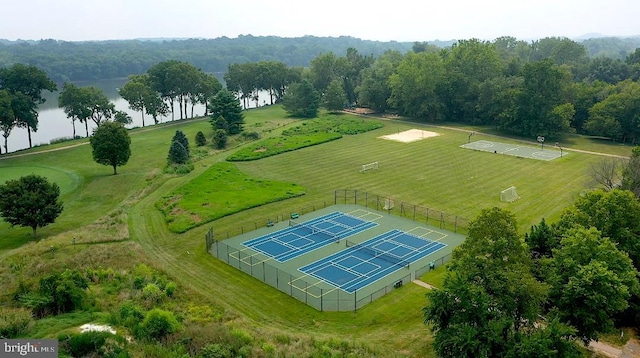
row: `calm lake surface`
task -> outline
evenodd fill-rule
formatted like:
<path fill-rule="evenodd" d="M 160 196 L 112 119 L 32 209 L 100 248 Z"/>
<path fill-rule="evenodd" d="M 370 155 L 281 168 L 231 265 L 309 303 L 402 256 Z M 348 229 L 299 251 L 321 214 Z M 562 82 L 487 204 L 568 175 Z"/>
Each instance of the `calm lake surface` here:
<path fill-rule="evenodd" d="M 46 102 L 38 106 L 39 124 L 37 132 L 31 132 L 32 145 L 47 144 L 54 139 L 73 136 L 73 127 L 72 122 L 58 105 L 58 92 L 52 93 L 47 91 L 43 92 Z M 127 128 L 143 127 L 141 113 L 129 109 L 128 103 L 118 94 L 117 89 L 124 85 L 128 79 L 115 79 L 90 82 L 76 82 L 79 87 L 94 86 L 103 90 L 105 94 L 115 105 L 116 110 L 126 111 L 134 121 Z M 8 138 L 8 148 L 10 152 L 28 148 L 28 135 L 26 129 L 15 127 Z M 86 132 L 84 123 L 75 122 L 76 135 L 85 137 Z M 206 113 L 202 104 L 194 106 L 194 116 L 202 116 Z M 153 118 L 145 113 L 145 126 L 154 125 Z M 159 118 L 160 122 L 171 121 L 171 113 L 167 116 Z M 260 102 L 264 99 L 268 100 L 268 93 L 260 93 Z M 175 108 L 176 112 L 175 119 L 179 119 L 180 113 L 176 102 Z M 89 135 L 95 127 L 92 121 L 89 121 Z M 4 138 L 0 136 L 0 143 L 2 147 L 2 153 L 4 153 Z M 188 106 L 188 116 L 191 117 L 191 107 Z M 255 107 L 255 103 L 253 100 L 249 105 Z M 58 84 L 58 89 L 62 88 L 62 84 Z"/>

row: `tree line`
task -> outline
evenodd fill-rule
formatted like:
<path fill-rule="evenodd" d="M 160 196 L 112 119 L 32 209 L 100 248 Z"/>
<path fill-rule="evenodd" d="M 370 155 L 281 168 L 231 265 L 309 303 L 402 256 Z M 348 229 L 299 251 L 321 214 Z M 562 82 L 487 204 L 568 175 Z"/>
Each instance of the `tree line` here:
<path fill-rule="evenodd" d="M 510 37 L 503 37 L 490 42 L 473 39 L 459 41 L 444 50 L 424 43 L 415 43 L 411 52 L 388 51 L 376 58 L 361 55 L 354 49 L 348 49 L 345 56 L 340 57 L 331 52 L 319 55 L 302 71 L 300 81 L 312 86 L 314 92 L 307 91 L 309 98 L 318 98 L 311 103 L 324 104 L 328 109 L 335 110 L 354 105 L 368 107 L 380 113 L 390 112 L 429 122 L 452 122 L 493 126 L 500 131 L 530 138 L 540 136 L 558 139 L 569 132 L 604 137 L 618 141 L 635 143 L 640 135 L 640 82 L 640 49 L 636 49 L 623 60 L 602 57 L 590 58 L 584 46 L 566 38 L 549 38 L 529 43 Z M 295 96 L 284 102 L 296 114 L 307 102 Z M 297 84 L 290 87 L 291 92 L 301 92 L 300 88 Z"/>
<path fill-rule="evenodd" d="M 72 42 L 49 39 L 34 41 L 14 41 L 0 40 L 0 67 L 8 67 L 16 63 L 20 63 L 37 66 L 45 71 L 49 77 L 57 83 L 68 81 L 91 81 L 102 79 L 125 78 L 132 74 L 142 74 L 156 63 L 168 60 L 177 60 L 191 63 L 209 73 L 224 73 L 229 64 L 266 61 L 278 61 L 292 67 L 300 66 L 305 67 L 319 54 L 328 52 L 343 53 L 349 48 L 355 48 L 361 53 L 377 57 L 389 50 L 404 53 L 412 49 L 415 43 L 391 41 L 387 42 L 363 40 L 347 36 L 335 37 L 321 37 L 307 36 L 295 38 L 285 38 L 273 36 L 262 36 L 242 35 L 236 38 L 190 39 L 127 40 L 116 41 Z M 581 41 L 590 57 L 603 57 L 622 60 L 640 45 L 640 38 L 594 38 Z M 447 48 L 458 41 L 430 41 L 429 44 L 438 48 Z M 531 46 L 546 39 L 529 43 Z"/>
<path fill-rule="evenodd" d="M 262 36 L 242 35 L 236 38 L 194 39 L 127 40 L 118 41 L 72 42 L 49 39 L 37 41 L 0 41 L 0 67 L 8 67 L 16 63 L 33 65 L 42 69 L 57 83 L 68 81 L 92 81 L 102 79 L 125 78 L 133 74 L 142 74 L 156 63 L 171 60 L 176 60 L 190 63 L 208 73 L 222 73 L 226 71 L 229 64 L 266 61 L 279 61 L 291 66 L 307 66 L 312 59 L 321 53 L 332 51 L 343 53 L 349 47 L 358 48 L 361 52 L 377 56 L 390 49 L 406 52 L 413 44 L 406 42 L 386 42 L 363 40 L 347 36 L 339 37 L 323 37 L 307 36 L 295 38 L 285 38 L 273 36 Z M 440 46 L 449 46 L 454 41 L 436 42 Z"/>

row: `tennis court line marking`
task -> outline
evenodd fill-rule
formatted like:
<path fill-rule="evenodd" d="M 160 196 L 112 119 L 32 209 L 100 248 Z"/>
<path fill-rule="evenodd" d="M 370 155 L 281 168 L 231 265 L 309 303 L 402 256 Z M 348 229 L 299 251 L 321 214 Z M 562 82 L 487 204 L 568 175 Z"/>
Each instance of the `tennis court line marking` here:
<path fill-rule="evenodd" d="M 406 232 L 417 237 L 421 239 L 438 242 L 440 242 L 449 236 L 448 234 L 434 230 L 418 227 L 415 228 L 407 231 Z M 427 236 L 433 233 L 434 233 L 441 235 L 442 236 L 438 239 L 433 239 Z M 419 234 L 414 234 L 413 231 L 418 231 L 421 230 L 428 230 L 430 231 L 423 234 L 417 235 Z"/>
<path fill-rule="evenodd" d="M 371 273 L 380 270 L 382 266 L 375 264 L 368 259 L 366 260 L 356 256 L 351 255 L 339 261 L 344 261 L 349 258 L 358 259 L 359 263 L 355 265 L 350 267 L 344 266 L 337 262 L 331 261 L 332 266 L 338 267 L 348 272 L 353 272 L 356 276 L 362 277 L 369 278 Z M 356 267 L 361 265 L 366 263 L 375 267 L 374 269 L 370 270 L 366 273 L 362 273 L 352 270 Z"/>
<path fill-rule="evenodd" d="M 351 216 L 357 219 L 365 220 L 367 221 L 374 222 L 382 218 L 383 218 L 383 216 L 379 214 L 371 212 L 367 210 L 361 209 L 357 209 L 347 213 L 347 215 Z M 369 219 L 370 215 L 374 219 Z M 359 213 L 364 212 L 364 215 Z M 358 215 L 354 214 L 358 212 Z"/>

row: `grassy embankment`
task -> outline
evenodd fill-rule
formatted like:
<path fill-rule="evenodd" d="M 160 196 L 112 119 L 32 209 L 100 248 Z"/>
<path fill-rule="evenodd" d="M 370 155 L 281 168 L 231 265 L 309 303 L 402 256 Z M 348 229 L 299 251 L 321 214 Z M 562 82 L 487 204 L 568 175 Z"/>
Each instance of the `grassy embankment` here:
<path fill-rule="evenodd" d="M 422 325 L 421 308 L 425 304 L 423 287 L 406 285 L 356 312 L 321 313 L 213 258 L 204 252 L 204 234 L 210 225 L 198 227 L 183 234 L 171 233 L 155 204 L 164 196 L 196 178 L 216 162 L 222 161 L 235 150 L 219 153 L 215 151 L 196 163 L 194 172 L 184 176 L 170 176 L 162 174 L 170 139 L 176 129 L 182 129 L 191 140 L 199 129 L 210 134 L 210 125 L 205 121 L 191 121 L 132 131 L 132 159 L 113 177 L 109 168 L 92 163 L 89 146 L 83 145 L 63 150 L 0 160 L 2 173 L 21 167 L 47 167 L 67 174 L 76 188 L 62 194 L 66 209 L 55 224 L 39 230 L 41 242 L 30 243 L 30 230 L 1 224 L 0 257 L 13 260 L 18 255 L 30 255 L 41 270 L 66 265 L 81 267 L 98 265 L 130 270 L 135 261 L 144 262 L 167 273 L 192 297 L 183 297 L 180 305 L 205 304 L 224 314 L 227 324 L 282 346 L 292 345 L 299 340 L 312 351 L 316 340 L 346 342 L 355 346 L 366 345 L 379 352 L 395 352 L 388 355 L 409 356 L 430 356 L 428 329 Z M 579 192 L 590 185 L 589 168 L 603 157 L 574 152 L 561 159 L 548 162 L 493 155 L 458 148 L 468 140 L 465 132 L 432 127 L 426 128 L 440 133 L 438 137 L 411 143 L 397 143 L 376 138 L 382 135 L 421 126 L 413 123 L 384 121 L 385 128 L 254 161 L 234 164 L 244 173 L 255 178 L 294 183 L 306 189 L 306 195 L 254 208 L 216 220 L 213 225 L 219 235 L 243 225 L 249 227 L 273 214 L 332 201 L 334 189 L 356 189 L 393 197 L 396 201 L 422 205 L 471 219 L 484 207 L 503 206 L 514 212 L 523 231 L 544 217 L 552 222 Z M 290 122 L 278 106 L 247 112 L 247 130 L 260 132 L 264 136 L 276 135 Z M 566 148 L 604 151 L 619 155 L 629 155 L 629 147 L 594 144 L 584 138 L 572 137 L 562 141 Z M 515 184 L 522 199 L 510 204 L 499 202 L 499 191 Z M 359 173 L 361 164 L 380 162 L 380 170 Z M 5 265 L 0 272 L 3 281 L 12 279 L 10 270 Z M 62 329 L 79 323 L 73 320 L 66 325 L 62 319 L 55 324 Z M 479 131 L 473 139 L 484 139 Z M 106 306 L 115 306 L 117 302 L 105 302 Z M 77 248 L 71 245 L 73 238 L 77 240 Z M 52 334 L 48 329 L 37 334 Z M 49 255 L 49 246 L 57 249 Z M 436 285 L 442 278 L 434 278 Z"/>

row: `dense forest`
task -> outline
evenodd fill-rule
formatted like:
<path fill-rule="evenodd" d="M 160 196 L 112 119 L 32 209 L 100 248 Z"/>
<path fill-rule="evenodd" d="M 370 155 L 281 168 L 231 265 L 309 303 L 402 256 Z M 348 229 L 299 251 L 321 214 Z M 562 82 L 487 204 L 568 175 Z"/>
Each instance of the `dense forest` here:
<path fill-rule="evenodd" d="M 142 74 L 156 63 L 167 60 L 176 60 L 188 62 L 208 73 L 216 73 L 225 72 L 229 64 L 264 61 L 280 61 L 290 66 L 307 66 L 313 58 L 324 52 L 344 53 L 350 47 L 357 48 L 360 52 L 377 56 L 388 50 L 397 50 L 403 52 L 411 49 L 412 43 L 367 41 L 349 37 L 330 38 L 309 36 L 297 38 L 265 37 L 256 37 L 249 35 L 236 38 L 165 40 L 136 40 L 85 42 L 69 42 L 52 40 L 8 42 L 0 40 L 0 68 L 9 66 L 15 63 L 34 65 L 42 69 L 56 82 L 124 78 L 132 74 Z M 440 46 L 451 45 L 452 41 L 435 43 Z"/>
<path fill-rule="evenodd" d="M 308 66 L 312 59 L 324 52 L 345 53 L 348 48 L 354 48 L 363 54 L 376 57 L 388 50 L 396 50 L 404 53 L 413 47 L 415 43 L 405 42 L 386 42 L 363 40 L 351 37 L 320 37 L 308 36 L 296 38 L 286 38 L 271 36 L 257 36 L 245 35 L 237 38 L 192 39 L 124 40 L 119 41 L 71 42 L 50 39 L 35 41 L 10 41 L 0 39 L 0 68 L 19 63 L 36 66 L 45 71 L 52 80 L 56 82 L 124 78 L 132 74 L 141 74 L 158 62 L 169 60 L 176 60 L 188 62 L 208 73 L 225 72 L 228 64 L 265 61 L 280 61 L 289 66 Z M 598 38 L 588 39 L 581 42 L 590 57 L 604 56 L 614 59 L 623 59 L 640 45 L 640 37 L 633 38 Z M 429 45 L 441 48 L 449 47 L 457 41 L 429 41 Z M 530 46 L 539 41 L 531 41 Z"/>

